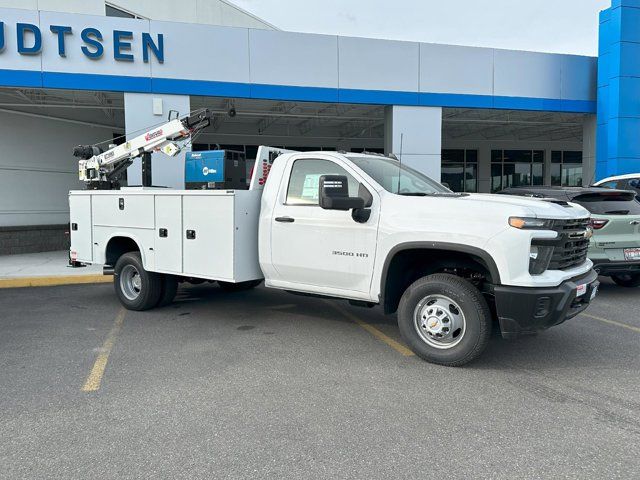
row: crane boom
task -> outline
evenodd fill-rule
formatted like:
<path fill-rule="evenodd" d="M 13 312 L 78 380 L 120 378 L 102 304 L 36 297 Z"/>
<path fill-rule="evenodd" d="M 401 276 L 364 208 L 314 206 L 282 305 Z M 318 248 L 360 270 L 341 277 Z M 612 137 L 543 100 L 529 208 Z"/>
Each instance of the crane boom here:
<path fill-rule="evenodd" d="M 74 156 L 79 158 L 79 179 L 87 184 L 87 189 L 110 189 L 117 188 L 119 184 L 118 179 L 127 167 L 131 165 L 135 158 L 148 155 L 155 151 L 160 151 L 169 156 L 176 156 L 182 150 L 177 142 L 182 142 L 191 137 L 195 132 L 207 127 L 210 123 L 213 114 L 210 110 L 205 109 L 184 117 L 171 119 L 166 123 L 129 140 L 122 144 L 115 146 L 103 151 L 100 147 L 93 145 L 81 145 L 74 148 L 73 152 Z"/>

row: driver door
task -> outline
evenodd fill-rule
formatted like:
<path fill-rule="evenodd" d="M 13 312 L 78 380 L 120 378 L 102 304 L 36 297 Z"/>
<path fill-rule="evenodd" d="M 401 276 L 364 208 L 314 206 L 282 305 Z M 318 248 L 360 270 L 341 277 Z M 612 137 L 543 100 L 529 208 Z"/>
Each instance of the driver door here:
<path fill-rule="evenodd" d="M 349 196 L 357 196 L 362 180 L 342 166 L 332 160 L 319 158 L 294 158 L 287 167 L 288 174 L 282 182 L 271 222 L 271 246 L 272 264 L 277 273 L 277 281 L 295 284 L 302 290 L 309 290 L 304 286 L 321 288 L 325 292 L 344 292 L 346 296 L 364 297 L 369 295 L 375 257 L 379 211 L 379 199 L 377 193 L 367 185 L 363 185 L 373 196 L 370 219 L 364 223 L 358 223 L 352 217 L 352 211 L 323 210 L 319 205 L 319 180 L 321 175 L 346 175 L 349 182 Z"/>

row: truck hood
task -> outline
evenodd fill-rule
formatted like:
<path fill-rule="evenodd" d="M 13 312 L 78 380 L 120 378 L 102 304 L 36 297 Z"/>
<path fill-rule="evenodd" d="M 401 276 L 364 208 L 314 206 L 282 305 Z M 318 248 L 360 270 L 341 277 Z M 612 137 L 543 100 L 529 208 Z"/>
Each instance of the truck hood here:
<path fill-rule="evenodd" d="M 407 218 L 437 217 L 462 219 L 481 218 L 487 220 L 491 218 L 498 220 L 500 224 L 506 224 L 509 217 L 514 216 L 566 220 L 590 217 L 589 212 L 580 205 L 569 203 L 560 204 L 540 199 L 507 195 L 487 194 L 450 195 L 417 197 L 418 196 L 400 196 L 384 192 L 384 203 L 400 217 Z"/>
<path fill-rule="evenodd" d="M 566 219 L 587 217 L 591 214 L 583 207 L 574 203 L 560 204 L 547 200 L 535 198 L 506 195 L 492 194 L 468 194 L 470 195 L 458 198 L 462 203 L 471 202 L 475 203 L 480 202 L 488 206 L 500 207 L 500 209 L 512 207 L 521 208 L 529 211 L 530 216 L 539 218 Z"/>

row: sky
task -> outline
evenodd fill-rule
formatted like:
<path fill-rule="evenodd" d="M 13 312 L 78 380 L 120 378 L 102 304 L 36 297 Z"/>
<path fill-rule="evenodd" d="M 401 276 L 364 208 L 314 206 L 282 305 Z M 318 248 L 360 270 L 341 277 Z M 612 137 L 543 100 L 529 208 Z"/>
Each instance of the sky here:
<path fill-rule="evenodd" d="M 283 30 L 292 31 L 439 43 L 597 56 L 598 12 L 610 6 L 612 0 L 230 0 L 235 4 Z"/>

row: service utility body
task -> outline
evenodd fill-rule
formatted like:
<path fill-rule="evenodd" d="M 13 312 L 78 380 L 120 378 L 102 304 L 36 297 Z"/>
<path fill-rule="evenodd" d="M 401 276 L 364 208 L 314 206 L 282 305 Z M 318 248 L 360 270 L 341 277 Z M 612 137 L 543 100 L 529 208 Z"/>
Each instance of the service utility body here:
<path fill-rule="evenodd" d="M 561 323 L 586 309 L 597 293 L 599 282 L 587 254 L 591 234 L 588 211 L 574 203 L 499 195 L 455 193 L 390 156 L 336 152 L 296 152 L 260 146 L 248 190 L 176 190 L 146 186 L 118 188 L 121 174 L 136 156 L 143 158 L 143 184 L 150 185 L 150 151 L 161 151 L 174 156 L 182 143 L 208 124 L 211 114 L 206 110 L 181 119 L 177 118 L 106 152 L 95 146 L 76 147 L 74 154 L 80 157 L 80 178 L 87 183 L 88 190 L 70 192 L 71 232 L 70 264 L 101 264 L 107 274 L 113 274 L 116 293 L 125 308 L 142 311 L 172 302 L 179 282 L 215 281 L 225 290 L 246 290 L 260 284 L 291 292 L 344 299 L 361 306 L 379 305 L 388 314 L 396 313 L 402 338 L 415 353 L 427 361 L 459 367 L 477 357 L 487 345 L 492 329 L 498 329 L 505 339 L 536 332 Z"/>

